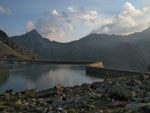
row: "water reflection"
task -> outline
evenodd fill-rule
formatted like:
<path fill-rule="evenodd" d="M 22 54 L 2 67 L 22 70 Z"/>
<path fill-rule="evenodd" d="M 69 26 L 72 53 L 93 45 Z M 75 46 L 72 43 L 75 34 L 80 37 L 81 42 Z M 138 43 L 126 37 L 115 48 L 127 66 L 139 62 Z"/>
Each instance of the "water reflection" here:
<path fill-rule="evenodd" d="M 102 79 L 89 76 L 86 76 L 85 73 L 85 68 L 84 66 L 80 66 L 62 65 L 4 65 L 0 65 L 0 91 L 4 91 L 3 92 L 7 89 L 11 89 L 11 88 L 17 91 L 35 88 L 40 89 L 45 89 L 54 87 L 55 85 L 60 83 L 61 84 L 65 86 L 68 86 L 79 85 L 83 83 L 90 83 L 96 81 L 102 81 Z"/>
<path fill-rule="evenodd" d="M 9 71 L 1 71 L 0 69 L 0 86 L 6 83 L 9 77 Z"/>

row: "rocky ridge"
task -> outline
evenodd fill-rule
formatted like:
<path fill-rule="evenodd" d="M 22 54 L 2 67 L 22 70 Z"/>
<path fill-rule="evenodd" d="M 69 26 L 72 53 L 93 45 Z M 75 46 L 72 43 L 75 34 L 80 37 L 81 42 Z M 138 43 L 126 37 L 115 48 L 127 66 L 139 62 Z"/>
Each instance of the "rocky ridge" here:
<path fill-rule="evenodd" d="M 35 55 L 29 51 L 24 48 L 20 46 L 19 46 L 11 40 L 9 39 L 6 33 L 1 30 L 0 31 L 0 60 L 37 60 L 39 59 L 38 56 Z"/>
<path fill-rule="evenodd" d="M 64 87 L 59 84 L 54 87 L 54 88 L 41 91 L 40 91 L 36 89 L 15 93 L 14 94 L 13 90 L 7 90 L 4 94 L 0 94 L 0 112 L 3 113 L 149 113 L 150 111 L 150 75 L 142 75 L 144 74 L 139 75 L 126 77 L 121 77 L 113 79 L 106 79 L 102 82 L 95 82 L 91 84 L 83 84 L 80 86 L 68 87 Z"/>

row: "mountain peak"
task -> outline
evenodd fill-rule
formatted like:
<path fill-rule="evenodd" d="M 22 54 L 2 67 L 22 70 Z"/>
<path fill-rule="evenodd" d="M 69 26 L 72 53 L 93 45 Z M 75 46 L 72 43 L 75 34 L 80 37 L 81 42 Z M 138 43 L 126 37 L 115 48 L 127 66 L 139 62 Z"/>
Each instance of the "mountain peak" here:
<path fill-rule="evenodd" d="M 7 35 L 4 31 L 0 30 L 0 36 L 3 37 L 7 37 Z"/>
<path fill-rule="evenodd" d="M 34 30 L 33 28 L 33 30 L 25 34 L 26 35 L 30 36 L 28 37 L 38 38 L 42 38 L 42 37 L 35 28 Z"/>
<path fill-rule="evenodd" d="M 39 34 L 36 29 L 31 30 L 33 31 L 27 32 L 27 34 L 31 34 L 29 33 L 34 34 Z"/>
<path fill-rule="evenodd" d="M 8 37 L 6 33 L 4 31 L 0 30 L 0 41 L 4 42 L 8 42 Z"/>

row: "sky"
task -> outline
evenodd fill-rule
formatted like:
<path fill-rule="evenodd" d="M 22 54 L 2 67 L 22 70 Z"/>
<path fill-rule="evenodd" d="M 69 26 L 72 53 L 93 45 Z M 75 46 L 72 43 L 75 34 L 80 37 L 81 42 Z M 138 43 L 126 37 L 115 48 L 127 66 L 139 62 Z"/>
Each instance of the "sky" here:
<path fill-rule="evenodd" d="M 108 34 L 112 34 L 127 35 L 135 32 L 139 32 L 149 27 L 150 25 L 150 0 L 0 0 L 0 29 L 4 30 L 9 36 L 14 36 L 24 34 L 34 29 L 35 29 L 44 37 L 50 40 L 54 40 L 60 42 L 67 42 L 79 39 L 91 33 L 97 33 L 101 34 L 103 33 Z"/>

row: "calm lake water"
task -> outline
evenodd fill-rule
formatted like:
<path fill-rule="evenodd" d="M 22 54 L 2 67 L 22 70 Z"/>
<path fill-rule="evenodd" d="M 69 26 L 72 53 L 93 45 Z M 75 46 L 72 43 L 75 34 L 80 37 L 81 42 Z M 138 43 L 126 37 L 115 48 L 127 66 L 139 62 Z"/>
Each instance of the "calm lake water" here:
<path fill-rule="evenodd" d="M 91 83 L 97 81 L 103 81 L 103 79 L 99 78 L 94 78 L 96 77 L 86 75 L 85 72 L 85 68 L 84 66 L 76 65 L 58 65 L 40 64 L 29 65 L 13 64 L 1 64 L 0 67 L 0 92 L 4 92 L 5 90 L 12 89 L 16 92 L 34 88 L 42 90 L 43 89 L 51 88 L 60 83 L 61 84 L 64 86 L 69 86 L 80 85 L 83 83 Z"/>

